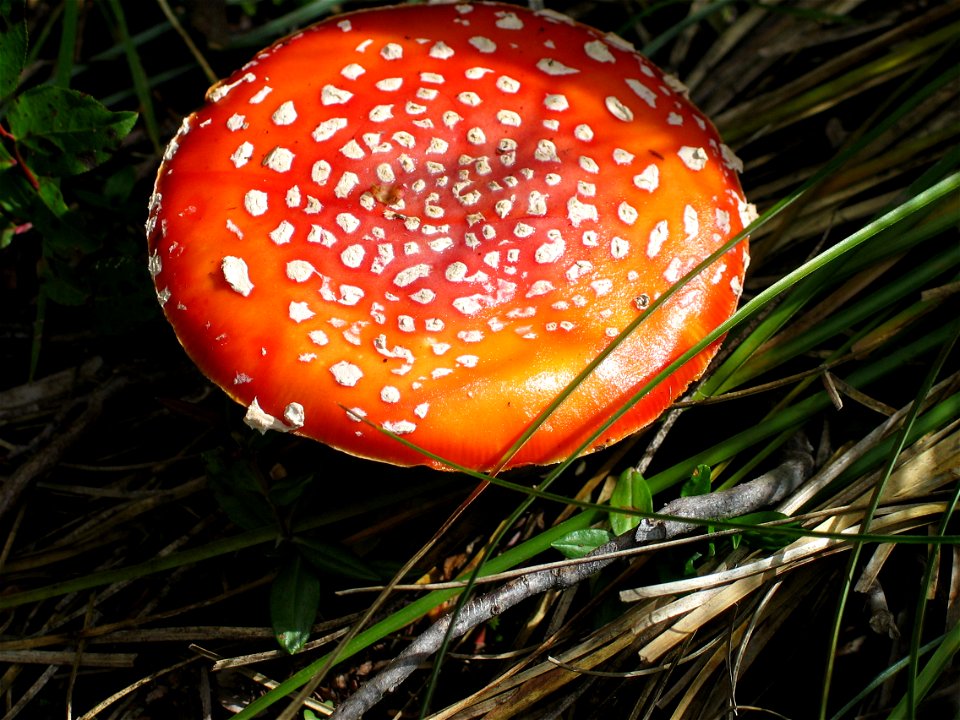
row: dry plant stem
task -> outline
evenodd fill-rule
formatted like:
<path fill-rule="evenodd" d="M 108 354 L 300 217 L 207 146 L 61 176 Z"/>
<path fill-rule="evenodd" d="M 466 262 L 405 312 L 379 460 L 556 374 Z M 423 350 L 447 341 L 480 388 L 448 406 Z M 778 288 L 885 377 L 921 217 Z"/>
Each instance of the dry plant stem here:
<path fill-rule="evenodd" d="M 951 550 L 950 565 L 950 576 L 951 580 L 947 587 L 947 600 L 946 627 L 953 627 L 960 622 L 960 547 L 956 546 Z"/>
<path fill-rule="evenodd" d="M 140 688 L 152 682 L 162 676 L 166 675 L 190 664 L 196 661 L 199 658 L 191 658 L 157 671 L 138 680 L 110 696 L 79 718 L 78 720 L 96 720 L 107 708 L 126 697 Z"/>
<path fill-rule="evenodd" d="M 338 707 L 332 718 L 336 720 L 357 720 L 410 675 L 417 666 L 437 651 L 447 634 L 456 638 L 528 598 L 552 589 L 568 588 L 590 577 L 614 561 L 607 554 L 675 537 L 695 530 L 701 524 L 678 521 L 660 521 L 643 519 L 636 528 L 595 549 L 590 555 L 598 559 L 578 564 L 534 572 L 511 581 L 497 589 L 474 599 L 465 604 L 454 619 L 449 613 L 435 623 L 408 646 L 378 674 Z M 698 496 L 679 498 L 665 505 L 660 514 L 703 520 L 728 518 L 752 512 L 782 500 L 807 478 L 814 468 L 811 450 L 805 439 L 788 452 L 788 457 L 779 467 L 751 481 L 729 490 Z"/>
<path fill-rule="evenodd" d="M 114 378 L 80 402 L 85 406 L 79 416 L 44 448 L 38 451 L 9 477 L 5 479 L 0 490 L 0 520 L 12 510 L 23 493 L 35 480 L 47 472 L 59 462 L 66 451 L 76 443 L 87 429 L 91 427 L 100 415 L 104 404 L 109 398 L 128 384 L 126 378 Z"/>
<path fill-rule="evenodd" d="M 102 357 L 94 357 L 77 367 L 64 370 L 4 391 L 0 392 L 0 422 L 11 422 L 45 412 L 58 406 L 80 385 L 93 381 L 103 365 Z M 20 455 L 21 448 L 15 448 L 10 456 Z"/>
<path fill-rule="evenodd" d="M 55 665 L 51 665 L 46 669 L 30 688 L 27 689 L 19 699 L 8 711 L 3 720 L 13 720 L 34 698 L 46 685 L 53 677 L 60 668 Z"/>
<path fill-rule="evenodd" d="M 892 639 L 897 639 L 900 635 L 895 619 L 889 608 L 884 591 L 879 583 L 874 583 L 867 591 L 868 608 L 870 613 L 869 624 L 872 630 L 878 634 L 885 635 Z"/>
<path fill-rule="evenodd" d="M 276 688 L 280 684 L 263 674 L 243 667 L 239 667 L 237 672 L 261 686 L 269 690 Z M 215 661 L 214 671 L 216 671 L 215 663 L 226 659 L 212 651 L 194 644 L 190 644 L 189 649 L 202 657 Z M 321 715 L 326 716 L 330 714 L 329 708 L 325 705 L 318 702 L 311 697 L 307 697 L 302 701 L 302 705 Z"/>
<path fill-rule="evenodd" d="M 18 651 L 0 652 L 0 662 L 6 663 L 29 664 L 38 664 L 68 666 L 76 663 L 80 666 L 86 668 L 94 667 L 101 668 L 132 668 L 137 657 L 137 653 L 85 653 L 78 659 L 77 652 L 69 650 L 55 651 L 27 650 L 29 651 Z"/>
<path fill-rule="evenodd" d="M 325 676 L 330 667 L 335 663 L 337 657 L 342 650 L 370 619 L 387 599 L 390 591 L 429 551 L 449 529 L 455 522 L 489 486 L 489 481 L 482 481 L 476 485 L 467 498 L 463 500 L 427 542 L 420 548 L 413 555 L 395 575 L 385 590 L 379 594 L 376 600 L 366 611 L 363 616 L 340 641 L 324 668 L 302 687 L 297 694 L 294 701 L 283 711 L 277 720 L 292 720 L 296 715 L 298 709 L 310 696 Z M 501 469 L 497 468 L 494 474 Z"/>
<path fill-rule="evenodd" d="M 791 516 L 837 477 L 847 468 L 898 426 L 912 407 L 912 402 L 904 406 L 874 429 L 841 457 L 824 468 L 811 482 L 806 484 L 801 492 L 791 498 L 776 510 Z M 960 378 L 960 373 L 955 373 L 934 386 L 928 394 L 924 402 L 930 402 L 955 386 Z M 844 504 L 856 497 L 861 490 L 856 493 L 847 493 L 844 497 L 831 499 L 831 504 Z"/>
<path fill-rule="evenodd" d="M 216 83 L 218 79 L 217 75 L 190 36 L 184 29 L 177 16 L 171 8 L 167 0 L 158 0 L 158 3 L 163 13 L 177 33 L 181 38 L 196 61 L 201 68 L 208 81 L 212 84 Z"/>

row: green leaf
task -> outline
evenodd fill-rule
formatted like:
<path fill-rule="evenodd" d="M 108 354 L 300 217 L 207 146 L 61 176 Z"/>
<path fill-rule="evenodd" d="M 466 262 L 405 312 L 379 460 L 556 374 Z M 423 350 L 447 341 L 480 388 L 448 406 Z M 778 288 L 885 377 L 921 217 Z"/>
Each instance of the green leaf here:
<path fill-rule="evenodd" d="M 66 274 L 53 271 L 46 271 L 41 274 L 43 281 L 42 292 L 51 300 L 61 305 L 74 307 L 82 305 L 88 300 L 90 293 L 84 286 L 83 282 L 76 278 L 71 278 Z"/>
<path fill-rule="evenodd" d="M 684 567 L 684 575 L 688 577 L 695 576 L 697 573 L 698 563 L 704 556 L 704 554 L 700 552 L 694 552 L 685 560 Z"/>
<path fill-rule="evenodd" d="M 14 100 L 7 116 L 9 127 L 22 151 L 27 150 L 27 164 L 36 174 L 57 176 L 83 173 L 107 160 L 119 147 L 121 141 L 129 133 L 137 119 L 136 112 L 112 112 L 90 96 L 65 88 L 49 86 L 39 86 L 26 91 Z"/>
<path fill-rule="evenodd" d="M 128 199 L 137 182 L 136 171 L 132 165 L 124 165 L 107 178 L 103 187 L 103 194 L 105 199 L 116 207 L 123 205 Z"/>
<path fill-rule="evenodd" d="M 31 196 L 32 191 L 23 175 L 14 167 L 4 168 L 0 165 L 0 216 L 12 225 L 22 225 L 32 220 L 30 209 L 34 202 Z"/>
<path fill-rule="evenodd" d="M 701 495 L 709 493 L 711 489 L 711 468 L 707 465 L 701 464 L 692 472 L 690 477 L 683 485 L 681 489 L 681 497 L 687 497 Z"/>
<path fill-rule="evenodd" d="M 4 167 L 2 153 L 0 153 L 0 210 L 7 221 L 23 230 L 32 229 L 43 237 L 43 254 L 47 259 L 56 256 L 76 260 L 78 254 L 89 252 L 96 248 L 97 244 L 76 222 L 77 218 L 70 213 L 59 188 L 59 180 L 46 177 L 37 178 L 37 189 L 32 186 L 19 166 Z"/>
<path fill-rule="evenodd" d="M 37 195 L 54 218 L 62 218 L 68 213 L 69 209 L 63 197 L 58 180 L 46 177 L 38 178 L 39 187 L 37 191 Z M 72 244 L 68 242 L 66 246 L 71 249 Z"/>
<path fill-rule="evenodd" d="M 25 63 L 27 47 L 27 31 L 24 19 L 17 21 L 8 19 L 12 16 L 12 2 L 1 2 L 0 7 L 0 99 L 11 95 L 16 89 L 19 83 L 19 79 Z"/>
<path fill-rule="evenodd" d="M 101 186 L 99 182 L 93 183 L 88 187 L 71 187 L 72 194 L 87 208 L 106 210 L 114 214 L 117 209 L 132 207 L 127 202 L 137 183 L 136 170 L 132 165 L 127 164 L 118 168 L 104 179 Z"/>
<path fill-rule="evenodd" d="M 320 581 L 299 555 L 294 555 L 284 564 L 272 585 L 270 600 L 271 619 L 276 639 L 283 649 L 290 654 L 298 652 L 307 641 L 318 610 L 320 597 Z"/>
<path fill-rule="evenodd" d="M 587 528 L 573 531 L 551 543 L 552 547 L 568 558 L 574 559 L 584 557 L 598 547 L 613 539 L 613 535 L 608 531 L 600 529 Z"/>
<path fill-rule="evenodd" d="M 223 451 L 211 451 L 201 455 L 215 496 L 221 507 L 233 523 L 245 529 L 256 529 L 272 524 L 275 519 L 269 504 L 265 500 L 253 471 L 248 464 L 241 459 L 231 458 Z"/>
<path fill-rule="evenodd" d="M 272 482 L 269 492 L 269 497 L 272 503 L 278 507 L 285 507 L 291 505 L 301 498 L 306 491 L 312 487 L 315 477 L 311 474 L 301 475 L 291 476 Z"/>
<path fill-rule="evenodd" d="M 0 227 L 0 250 L 1 250 L 7 247 L 12 243 L 17 231 L 16 226 L 8 224 L 2 224 Z"/>
<path fill-rule="evenodd" d="M 653 511 L 653 502 L 651 490 L 641 474 L 633 469 L 629 469 L 621 473 L 612 495 L 610 503 L 612 507 L 631 509 L 649 513 Z M 615 535 L 620 535 L 636 527 L 640 521 L 640 516 L 611 512 L 610 517 L 611 526 Z"/>
<path fill-rule="evenodd" d="M 293 541 L 302 555 L 314 568 L 322 573 L 330 573 L 358 580 L 378 582 L 383 580 L 380 574 L 353 553 L 336 545 L 311 538 L 294 537 Z"/>
<path fill-rule="evenodd" d="M 747 530 L 742 533 L 743 541 L 752 547 L 773 550 L 782 548 L 792 542 L 793 538 L 786 534 L 765 532 L 761 527 L 756 530 Z M 760 511 L 739 517 L 733 519 L 738 522 L 749 524 L 760 524 L 784 519 L 789 517 L 783 513 L 772 511 Z M 799 527 L 799 523 L 790 523 L 789 527 Z M 735 540 L 739 536 L 734 536 Z"/>
<path fill-rule="evenodd" d="M 321 718 L 321 717 L 309 709 L 303 709 L 303 720 L 323 720 L 327 717 L 333 712 L 334 708 L 333 704 L 329 701 L 322 703 L 329 708 L 329 712 Z"/>

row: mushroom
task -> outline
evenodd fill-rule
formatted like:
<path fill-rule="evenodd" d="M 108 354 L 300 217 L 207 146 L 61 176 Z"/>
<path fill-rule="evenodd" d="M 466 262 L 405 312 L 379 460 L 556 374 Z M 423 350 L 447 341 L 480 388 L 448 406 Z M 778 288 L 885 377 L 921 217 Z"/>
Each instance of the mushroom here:
<path fill-rule="evenodd" d="M 488 470 L 560 392 L 652 302 L 751 221 L 751 212 L 738 183 L 739 162 L 676 81 L 665 75 L 621 38 L 580 25 L 557 13 L 492 3 L 401 6 L 356 12 L 324 21 L 272 45 L 208 92 L 205 106 L 184 120 L 159 169 L 147 223 L 149 265 L 163 310 L 185 349 L 201 370 L 246 409 L 249 426 L 302 434 L 353 454 L 401 465 L 441 465 L 377 429 L 381 427 L 461 466 Z M 563 459 L 649 379 L 733 313 L 740 294 L 748 253 L 745 240 L 680 289 L 616 348 L 513 457 L 508 465 L 547 464 Z M 717 349 L 716 343 L 677 371 L 603 434 L 596 446 L 611 444 L 651 422 L 705 368 Z"/>

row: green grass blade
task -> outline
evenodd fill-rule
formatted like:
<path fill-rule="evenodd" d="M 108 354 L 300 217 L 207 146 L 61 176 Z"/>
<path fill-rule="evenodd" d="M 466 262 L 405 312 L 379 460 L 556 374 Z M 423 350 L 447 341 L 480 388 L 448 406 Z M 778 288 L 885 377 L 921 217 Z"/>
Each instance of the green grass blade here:
<path fill-rule="evenodd" d="M 957 191 L 960 186 L 960 173 L 952 175 L 861 229 L 783 277 L 749 301 L 732 316 L 662 371 L 641 389 L 619 410 L 611 415 L 577 450 L 572 457 L 562 463 L 551 473 L 551 477 L 562 472 L 584 451 L 653 387 L 671 374 L 710 344 L 758 313 L 762 308 L 800 280 L 829 265 L 836 259 L 854 250 L 879 232 L 912 215 L 928 205 Z M 713 464 L 706 460 L 693 464 Z M 628 327 L 625 332 L 631 332 L 634 327 Z"/>
<path fill-rule="evenodd" d="M 960 650 L 960 623 L 956 623 L 948 632 L 918 677 L 915 691 L 917 696 L 922 697 L 932 688 L 937 678 L 950 671 L 954 659 Z M 889 715 L 890 720 L 899 720 L 908 716 L 907 712 L 915 708 L 905 696 Z M 910 658 L 916 657 L 915 652 Z"/>
<path fill-rule="evenodd" d="M 911 651 L 909 657 L 908 690 L 905 698 L 900 701 L 892 714 L 894 718 L 906 702 L 908 712 L 913 716 L 918 703 L 930 690 L 937 679 L 950 668 L 953 658 L 960 649 L 960 622 L 955 623 L 954 627 L 948 631 L 944 640 L 922 671 L 918 673 L 919 661 L 925 614 L 929 592 L 933 585 L 941 553 L 940 545 L 929 547 L 921 588 L 923 592 L 919 593 L 911 642 Z M 941 536 L 945 535 L 960 499 L 960 481 L 955 488 L 953 496 L 937 530 L 937 535 Z"/>
<path fill-rule="evenodd" d="M 71 77 L 73 73 L 73 67 L 78 29 L 79 3 L 69 1 L 64 3 L 60 42 L 54 75 L 52 79 L 53 84 L 62 87 L 69 87 Z"/>
<path fill-rule="evenodd" d="M 375 642 L 421 618 L 425 613 L 461 593 L 461 588 L 434 591 L 410 603 L 400 610 L 357 634 L 337 656 L 338 662 L 346 659 Z M 532 539 L 506 551 L 501 555 L 488 561 L 482 568 L 482 574 L 491 574 L 508 569 L 550 548 L 550 543 L 563 537 L 569 533 L 587 527 L 601 514 L 597 511 L 587 511 L 549 529 Z M 329 663 L 330 655 L 324 655 L 289 677 L 267 693 L 254 701 L 235 716 L 235 720 L 251 720 L 264 710 L 298 689 Z"/>
<path fill-rule="evenodd" d="M 879 688 L 893 678 L 898 673 L 907 668 L 909 657 L 905 657 L 895 663 L 878 675 L 829 719 L 832 720 L 841 720 L 848 715 L 875 690 Z M 924 655 L 942 645 L 945 637 L 941 637 L 929 642 L 919 650 L 919 655 Z"/>
<path fill-rule="evenodd" d="M 119 42 L 123 48 L 126 59 L 140 107 L 140 114 L 143 119 L 148 135 L 157 154 L 162 151 L 159 127 L 153 106 L 151 90 L 147 76 L 140 59 L 137 48 L 129 33 L 123 8 L 119 0 L 105 0 L 108 14 L 119 36 Z"/>
<path fill-rule="evenodd" d="M 338 0 L 312 0 L 280 17 L 261 24 L 255 28 L 231 39 L 231 47 L 237 48 L 246 47 L 259 47 L 293 31 L 307 23 L 317 22 L 339 5 Z"/>
<path fill-rule="evenodd" d="M 960 321 L 955 321 L 945 331 L 939 354 L 921 383 L 912 406 L 896 436 L 894 446 L 888 456 L 886 466 L 880 480 L 876 485 L 868 508 L 861 522 L 860 532 L 864 533 L 869 532 L 870 526 L 879 505 L 883 490 L 895 467 L 896 462 L 907 445 L 910 436 L 921 412 L 922 401 L 926 398 L 941 372 L 960 334 Z M 848 560 L 843 585 L 838 599 L 822 689 L 820 717 L 825 719 L 833 677 L 834 664 L 837 656 L 837 650 L 846 604 L 854 583 L 854 576 L 862 546 L 858 544 L 854 546 Z M 913 672 L 908 677 L 913 688 Z M 910 712 L 912 717 L 914 705 L 911 701 Z"/>
<path fill-rule="evenodd" d="M 749 335 L 740 339 L 737 346 L 723 363 L 696 389 L 695 398 L 708 398 L 736 389 L 812 345 L 804 342 L 806 331 L 792 341 L 779 344 L 766 351 L 762 349 L 805 308 L 831 291 L 838 279 L 835 275 L 831 277 L 816 277 L 797 284 L 774 309 Z M 849 257 L 848 269 L 855 270 L 870 257 L 872 262 L 879 262 L 878 253 L 891 254 L 895 249 L 916 247 L 949 231 L 960 219 L 960 209 L 936 216 L 928 222 L 904 232 L 897 228 L 897 232 L 884 234 Z M 846 317 L 871 317 L 870 307 L 883 309 L 885 300 L 890 302 L 910 292 L 929 278 L 950 269 L 951 263 L 911 270 L 908 278 L 896 278 L 890 281 L 898 285 L 896 290 L 878 289 L 856 309 L 846 308 Z M 834 332 L 842 332 L 852 325 L 838 326 L 836 318 L 828 319 Z M 830 336 L 819 323 L 808 331 Z M 936 259 L 937 255 L 927 248 L 919 250 Z M 947 198 L 942 204 L 949 209 L 954 205 Z"/>

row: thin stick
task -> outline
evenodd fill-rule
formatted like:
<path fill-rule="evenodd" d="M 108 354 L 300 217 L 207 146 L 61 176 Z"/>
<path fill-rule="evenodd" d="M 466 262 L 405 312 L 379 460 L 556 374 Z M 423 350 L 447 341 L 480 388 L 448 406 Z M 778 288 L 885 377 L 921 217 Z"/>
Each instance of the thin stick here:
<path fill-rule="evenodd" d="M 104 403 L 127 384 L 126 378 L 115 378 L 91 394 L 78 404 L 85 404 L 84 410 L 69 426 L 58 433 L 55 439 L 16 470 L 3 484 L 3 491 L 0 495 L 0 520 L 13 509 L 20 497 L 35 480 L 53 468 L 101 414 Z"/>
<path fill-rule="evenodd" d="M 336 709 L 332 720 L 357 720 L 382 699 L 385 694 L 394 690 L 423 662 L 437 651 L 446 636 L 456 638 L 527 598 L 550 590 L 568 588 L 590 577 L 614 561 L 609 557 L 589 562 L 534 572 L 520 577 L 466 603 L 455 616 L 449 613 L 435 623 L 416 639 L 380 672 Z M 665 505 L 660 513 L 699 520 L 728 518 L 752 512 L 782 500 L 805 480 L 813 470 L 813 460 L 809 446 L 804 439 L 802 447 L 790 451 L 787 460 L 771 472 L 729 490 L 698 496 L 679 498 Z M 686 534 L 697 528 L 699 524 L 676 521 L 659 522 L 643 519 L 636 528 L 595 549 L 590 555 L 600 555 Z"/>

